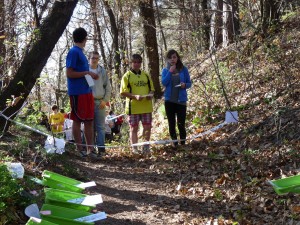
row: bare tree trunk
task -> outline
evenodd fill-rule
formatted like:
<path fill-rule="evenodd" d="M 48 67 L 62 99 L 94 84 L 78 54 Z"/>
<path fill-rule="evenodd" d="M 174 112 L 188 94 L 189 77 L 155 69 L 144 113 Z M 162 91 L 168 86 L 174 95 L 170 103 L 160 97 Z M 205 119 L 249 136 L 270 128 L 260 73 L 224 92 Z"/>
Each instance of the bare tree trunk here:
<path fill-rule="evenodd" d="M 222 38 L 223 39 L 222 46 L 225 47 L 229 45 L 229 43 L 233 43 L 233 36 L 234 38 L 233 31 L 234 33 L 233 28 L 232 11 L 232 5 L 228 2 L 223 2 L 223 21 Z"/>
<path fill-rule="evenodd" d="M 180 35 L 179 46 L 179 51 L 182 52 L 184 51 L 183 41 L 184 37 L 184 31 L 180 25 L 185 24 L 184 23 L 184 16 L 185 18 L 183 7 L 184 9 L 184 1 L 179 1 L 180 14 L 179 17 L 179 26 L 180 26 L 179 31 Z"/>
<path fill-rule="evenodd" d="M 129 48 L 127 58 L 129 59 L 132 54 L 132 31 L 131 20 L 131 16 L 129 17 L 128 26 L 128 39 L 127 37 L 128 41 L 128 50 Z M 130 15 L 132 15 L 132 12 L 130 12 Z"/>
<path fill-rule="evenodd" d="M 59 54 L 58 69 L 57 79 L 57 83 L 55 91 L 56 105 L 57 103 L 58 108 L 61 108 L 62 102 L 62 95 L 63 91 L 61 90 L 61 86 L 64 73 L 64 58 L 63 58 L 65 54 L 64 54 L 67 49 L 63 49 L 65 50 Z"/>
<path fill-rule="evenodd" d="M 239 8 L 239 0 L 229 0 L 230 3 L 231 1 L 232 9 L 232 14 L 233 26 L 234 36 L 236 36 L 240 35 L 240 25 Z"/>
<path fill-rule="evenodd" d="M 210 17 L 208 11 L 208 0 L 202 0 L 201 9 L 202 7 L 203 15 L 203 41 L 204 49 L 208 50 L 209 49 L 210 31 Z"/>
<path fill-rule="evenodd" d="M 2 89 L 4 74 L 5 69 L 4 68 L 4 61 L 6 53 L 5 48 L 4 41 L 6 37 L 5 36 L 5 29 L 5 9 L 4 0 L 0 0 L 0 76 L 1 82 L 0 89 Z"/>
<path fill-rule="evenodd" d="M 120 52 L 120 58 L 122 63 L 122 67 L 120 67 L 120 70 L 121 74 L 124 74 L 127 68 L 126 64 L 124 63 L 125 61 L 126 56 L 125 54 L 127 46 L 126 34 L 125 29 L 125 23 L 124 19 L 123 10 L 121 2 L 119 2 L 119 11 L 120 9 L 119 24 L 120 42 L 119 46 Z M 119 86 L 118 89 L 119 91 Z"/>
<path fill-rule="evenodd" d="M 101 54 L 103 62 L 104 67 L 106 68 L 108 66 L 107 63 L 106 55 L 105 53 L 104 46 L 102 38 L 100 26 L 97 17 L 97 13 L 96 11 L 97 7 L 96 5 L 97 1 L 95 0 L 90 0 L 89 2 L 92 8 L 92 17 L 96 32 L 96 35 L 97 39 Z"/>
<path fill-rule="evenodd" d="M 223 41 L 222 46 L 225 47 L 232 43 L 236 37 L 240 34 L 240 30 L 239 11 L 238 0 L 229 0 L 223 3 Z"/>
<path fill-rule="evenodd" d="M 161 33 L 164 46 L 164 50 L 167 51 L 167 45 L 163 29 L 161 23 L 160 15 L 160 11 L 158 7 L 157 0 L 155 0 L 155 3 L 157 15 L 157 20 L 159 25 L 160 33 Z"/>
<path fill-rule="evenodd" d="M 27 98 L 30 92 L 34 86 L 54 47 L 58 40 L 61 36 L 65 28 L 69 22 L 73 12 L 78 0 L 72 0 L 74 1 L 61 2 L 55 1 L 52 9 L 41 25 L 39 31 L 39 37 L 36 41 L 32 46 L 28 53 L 24 58 L 14 77 L 9 84 L 8 88 L 3 91 L 0 97 L 0 108 L 2 109 L 6 108 L 6 103 L 7 99 L 10 99 L 12 95 L 16 96 L 20 96 L 24 97 L 20 99 L 19 103 L 14 106 L 8 108 L 2 113 L 7 116 L 10 116 L 20 109 L 22 105 Z M 3 130 L 5 124 L 5 120 L 2 116 L 0 119 L 0 130 Z M 7 131 L 8 126 L 5 127 Z"/>
<path fill-rule="evenodd" d="M 213 13 L 212 12 L 211 23 L 211 31 L 210 44 L 210 48 L 217 48 L 222 42 L 222 12 L 223 4 L 222 0 L 212 0 L 211 2 L 211 6 Z"/>
<path fill-rule="evenodd" d="M 216 14 L 217 12 L 216 23 L 216 40 L 215 38 L 216 42 L 214 43 L 216 43 L 216 47 L 220 46 L 221 45 L 223 40 L 222 39 L 222 32 L 223 22 L 222 18 L 223 12 L 223 0 L 218 0 L 217 3 L 217 10 Z"/>
<path fill-rule="evenodd" d="M 145 1 L 140 1 L 139 5 L 140 9 L 140 14 L 143 19 L 143 31 L 145 42 L 146 48 L 146 52 L 148 59 L 148 68 L 154 84 L 155 90 L 155 96 L 156 98 L 160 98 L 162 96 L 162 92 L 159 79 L 159 73 L 160 75 L 158 64 L 159 66 L 159 59 L 157 42 L 156 33 L 156 27 L 153 6 L 153 0 L 143 0 Z"/>
<path fill-rule="evenodd" d="M 110 69 L 113 69 L 114 67 L 114 73 L 117 74 L 118 78 L 121 78 L 120 70 L 120 66 L 121 62 L 119 51 L 119 31 L 117 25 L 115 16 L 113 11 L 110 6 L 108 1 L 104 0 L 103 2 L 106 10 L 108 14 L 110 20 L 111 26 L 111 31 L 113 35 L 113 49 L 114 59 L 113 68 Z"/>
<path fill-rule="evenodd" d="M 15 53 L 15 51 L 13 43 L 15 42 L 14 39 L 15 35 L 16 35 L 15 31 L 16 21 L 15 15 L 16 5 L 17 0 L 12 0 L 7 3 L 5 13 L 5 31 L 7 43 L 5 45 L 6 50 L 5 59 L 5 63 L 4 68 L 6 76 L 5 79 L 5 86 L 7 87 L 11 78 L 12 74 L 15 74 L 16 70 L 19 65 L 19 60 Z"/>
<path fill-rule="evenodd" d="M 278 0 L 260 0 L 261 8 L 261 13 L 262 35 L 265 36 L 266 36 L 268 32 L 268 28 L 273 24 L 275 24 L 279 22 L 280 16 L 280 1 Z"/>

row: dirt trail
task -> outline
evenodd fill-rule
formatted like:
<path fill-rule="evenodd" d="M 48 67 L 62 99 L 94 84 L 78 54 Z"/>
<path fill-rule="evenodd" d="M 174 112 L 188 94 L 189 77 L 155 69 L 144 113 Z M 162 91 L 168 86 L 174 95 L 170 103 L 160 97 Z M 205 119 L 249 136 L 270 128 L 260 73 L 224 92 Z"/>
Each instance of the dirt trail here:
<path fill-rule="evenodd" d="M 152 224 L 184 224 L 184 222 L 190 221 L 200 216 L 200 203 L 176 194 L 176 182 L 178 185 L 178 177 L 167 174 L 160 174 L 154 170 L 148 168 L 153 168 L 151 161 L 135 159 L 124 160 L 120 161 L 111 159 L 104 159 L 97 162 L 85 161 L 78 159 L 74 159 L 74 162 L 84 174 L 88 180 L 92 180 L 96 182 L 98 186 L 89 189 L 89 194 L 102 194 L 104 202 L 97 208 L 106 212 L 108 217 L 105 221 L 95 223 L 98 224 L 112 224 L 116 225 L 121 224 L 133 224 L 137 225 Z M 170 191 L 170 185 L 174 185 L 173 191 Z"/>

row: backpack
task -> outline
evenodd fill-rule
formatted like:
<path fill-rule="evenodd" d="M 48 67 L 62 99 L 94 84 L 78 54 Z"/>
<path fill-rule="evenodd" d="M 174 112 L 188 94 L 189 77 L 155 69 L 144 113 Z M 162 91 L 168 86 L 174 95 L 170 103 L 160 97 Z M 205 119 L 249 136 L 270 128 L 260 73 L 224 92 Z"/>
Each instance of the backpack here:
<path fill-rule="evenodd" d="M 120 116 L 116 119 L 115 124 L 118 125 L 122 125 L 124 121 L 123 118 L 123 116 Z"/>

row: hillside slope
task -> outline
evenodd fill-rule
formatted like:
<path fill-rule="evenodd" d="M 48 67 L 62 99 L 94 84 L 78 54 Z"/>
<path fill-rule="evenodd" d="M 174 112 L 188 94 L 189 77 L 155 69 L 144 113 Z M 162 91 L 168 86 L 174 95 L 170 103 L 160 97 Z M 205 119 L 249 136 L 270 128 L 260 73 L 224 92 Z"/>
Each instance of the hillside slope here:
<path fill-rule="evenodd" d="M 75 156 L 74 145 L 67 144 L 65 155 L 47 155 L 42 151 L 45 137 L 13 125 L 8 133 L 0 139 L 0 164 L 7 161 L 19 161 L 24 165 L 26 175 L 40 177 L 43 170 L 47 169 L 83 181 L 95 181 L 97 186 L 89 190 L 87 194 L 102 194 L 105 203 L 98 206 L 97 210 L 107 212 L 108 218 L 104 221 L 95 224 L 133 225 L 158 224 L 182 224 L 186 225 L 199 224 L 239 225 L 250 224 L 300 224 L 300 198 L 298 194 L 277 195 L 268 181 L 298 174 L 300 166 L 299 152 L 300 148 L 300 39 L 299 12 L 292 14 L 284 20 L 282 27 L 265 40 L 249 33 L 245 39 L 211 55 L 204 53 L 188 64 L 193 81 L 193 87 L 188 91 L 190 96 L 187 125 L 190 141 L 186 146 L 180 147 L 175 151 L 168 146 L 160 145 L 152 145 L 152 157 L 138 157 L 130 154 L 128 147 L 121 146 L 108 149 L 108 156 L 96 161 Z M 8 180 L 0 185 L 7 185 L 0 190 L 0 199 L 2 203 L 0 209 L 0 224 L 8 219 L 10 225 L 25 224 L 28 218 L 24 214 L 24 207 L 30 204 L 13 191 Z M 151 140 L 168 139 L 167 124 L 161 108 L 162 102 L 157 102 Z M 21 193 L 24 198 L 30 196 L 30 202 L 36 202 L 41 206 L 43 199 L 43 187 L 35 184 L 29 184 L 28 178 L 19 181 Z M 225 112 L 229 109 L 239 111 L 239 123 L 227 125 L 213 133 L 199 138 L 192 137 L 223 122 Z M 34 197 L 30 194 L 34 189 L 39 195 Z M 128 132 L 124 124 L 124 132 Z"/>
<path fill-rule="evenodd" d="M 300 68 L 300 42 L 299 38 L 300 34 L 300 24 L 296 21 L 300 20 L 299 11 L 285 18 L 284 22 L 280 26 L 280 30 L 274 31 L 266 40 L 248 33 L 248 38 L 219 51 L 212 55 L 208 53 L 201 55 L 197 60 L 193 59 L 188 65 L 193 81 L 193 86 L 189 91 L 188 121 L 190 129 L 191 136 L 209 128 L 221 122 L 225 119 L 225 111 L 230 110 L 236 110 L 239 112 L 240 122 L 239 130 L 256 133 L 261 132 L 262 134 L 260 138 L 261 142 L 271 142 L 274 144 L 281 144 L 286 140 L 299 140 L 300 136 L 300 132 L 297 128 L 299 124 L 299 120 Z M 160 126 L 158 132 L 152 132 L 160 134 L 161 129 L 167 134 L 165 127 Z M 166 123 L 161 121 L 161 116 L 157 120 L 160 125 Z M 248 137 L 238 137 L 244 139 Z M 252 144 L 256 143 L 251 141 Z"/>

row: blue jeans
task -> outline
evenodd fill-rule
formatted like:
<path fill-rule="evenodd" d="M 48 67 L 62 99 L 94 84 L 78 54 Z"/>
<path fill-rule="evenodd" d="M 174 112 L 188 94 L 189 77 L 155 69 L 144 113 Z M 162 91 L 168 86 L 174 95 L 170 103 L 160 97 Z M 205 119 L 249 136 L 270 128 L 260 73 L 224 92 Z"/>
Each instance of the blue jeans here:
<path fill-rule="evenodd" d="M 96 145 L 102 147 L 98 147 L 99 152 L 105 152 L 105 121 L 106 113 L 105 108 L 101 109 L 99 107 L 101 100 L 96 100 L 95 98 L 94 103 L 94 114 L 95 112 L 94 119 L 94 126 L 96 142 Z"/>

